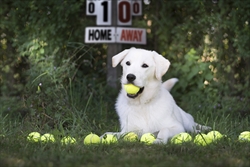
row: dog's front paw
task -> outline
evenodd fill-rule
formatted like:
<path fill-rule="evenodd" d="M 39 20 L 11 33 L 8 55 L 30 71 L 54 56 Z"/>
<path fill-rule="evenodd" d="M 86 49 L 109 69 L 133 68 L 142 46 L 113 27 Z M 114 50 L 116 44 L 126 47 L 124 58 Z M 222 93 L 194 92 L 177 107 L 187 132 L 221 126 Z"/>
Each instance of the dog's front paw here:
<path fill-rule="evenodd" d="M 212 130 L 212 128 L 208 126 L 197 124 L 199 123 L 196 123 L 195 132 L 198 133 L 204 131 L 208 131 Z"/>
<path fill-rule="evenodd" d="M 104 134 L 100 136 L 100 138 L 101 140 L 107 136 L 107 134 L 114 134 L 111 132 L 105 132 Z"/>
<path fill-rule="evenodd" d="M 101 140 L 104 138 L 109 134 L 109 135 L 113 135 L 118 139 L 119 139 L 121 135 L 120 134 L 119 132 L 107 132 L 102 135 L 100 137 Z"/>

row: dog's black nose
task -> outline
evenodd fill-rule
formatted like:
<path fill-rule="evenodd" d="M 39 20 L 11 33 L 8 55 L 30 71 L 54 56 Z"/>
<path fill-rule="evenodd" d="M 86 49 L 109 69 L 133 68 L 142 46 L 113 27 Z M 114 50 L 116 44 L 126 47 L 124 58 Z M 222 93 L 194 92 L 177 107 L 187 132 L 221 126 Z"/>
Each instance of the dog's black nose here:
<path fill-rule="evenodd" d="M 133 74 L 129 74 L 127 75 L 127 79 L 129 82 L 133 82 L 136 78 L 137 77 Z"/>

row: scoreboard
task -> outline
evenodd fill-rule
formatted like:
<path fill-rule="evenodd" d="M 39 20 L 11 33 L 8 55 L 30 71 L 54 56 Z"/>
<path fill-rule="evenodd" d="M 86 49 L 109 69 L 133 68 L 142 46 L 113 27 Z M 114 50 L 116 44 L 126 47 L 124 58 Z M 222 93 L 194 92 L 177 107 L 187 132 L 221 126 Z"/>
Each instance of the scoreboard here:
<path fill-rule="evenodd" d="M 146 30 L 142 28 L 138 28 L 120 27 L 118 26 L 132 26 L 132 16 L 142 16 L 142 0 L 117 0 L 117 23 L 118 27 L 108 27 L 112 25 L 112 13 L 111 6 L 112 0 L 86 0 L 86 15 L 91 16 L 96 16 L 96 25 L 103 27 L 86 27 L 85 32 L 85 43 L 121 43 L 142 44 L 146 44 Z"/>

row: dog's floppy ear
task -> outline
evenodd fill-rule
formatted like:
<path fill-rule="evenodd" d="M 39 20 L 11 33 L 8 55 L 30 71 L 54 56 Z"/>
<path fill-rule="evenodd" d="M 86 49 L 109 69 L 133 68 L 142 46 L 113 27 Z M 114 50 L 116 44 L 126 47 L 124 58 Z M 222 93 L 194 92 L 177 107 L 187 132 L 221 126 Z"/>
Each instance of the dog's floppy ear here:
<path fill-rule="evenodd" d="M 112 67 L 116 67 L 124 58 L 126 56 L 130 49 L 127 49 L 123 51 L 112 57 Z"/>
<path fill-rule="evenodd" d="M 166 73 L 170 65 L 170 64 L 169 60 L 168 60 L 161 55 L 160 56 L 157 52 L 153 51 L 154 56 L 154 60 L 156 64 L 155 75 L 158 80 L 161 80 L 162 76 Z"/>

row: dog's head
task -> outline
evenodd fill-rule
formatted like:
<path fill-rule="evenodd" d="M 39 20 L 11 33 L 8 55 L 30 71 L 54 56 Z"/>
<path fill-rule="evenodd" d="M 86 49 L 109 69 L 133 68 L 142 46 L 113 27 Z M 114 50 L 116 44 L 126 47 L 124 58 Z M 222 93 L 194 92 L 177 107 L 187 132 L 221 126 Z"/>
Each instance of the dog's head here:
<path fill-rule="evenodd" d="M 162 56 L 158 54 L 158 53 L 154 51 L 150 51 L 142 49 L 130 48 L 132 49 L 127 49 L 116 55 L 112 57 L 112 66 L 115 67 L 120 63 L 123 68 L 123 74 L 121 79 L 121 83 L 122 85 L 126 84 L 131 83 L 138 87 L 140 87 L 140 91 L 137 94 L 133 95 L 128 95 L 128 97 L 133 98 L 135 98 L 140 94 L 144 92 L 144 89 L 147 89 L 149 84 L 155 82 L 160 83 L 161 81 L 162 76 L 166 73 L 170 65 L 170 62 Z"/>

